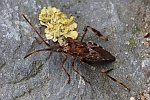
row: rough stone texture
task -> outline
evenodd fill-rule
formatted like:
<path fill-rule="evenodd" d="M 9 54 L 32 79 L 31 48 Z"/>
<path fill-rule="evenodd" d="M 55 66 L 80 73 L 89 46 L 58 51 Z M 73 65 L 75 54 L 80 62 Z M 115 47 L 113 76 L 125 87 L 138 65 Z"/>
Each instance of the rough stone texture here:
<path fill-rule="evenodd" d="M 150 32 L 150 0 L 81 0 L 20 0 L 2 0 L 0 4 L 0 65 L 0 100 L 128 100 L 132 97 L 138 98 L 138 94 L 144 90 L 147 90 L 147 82 L 150 82 L 149 78 L 150 68 L 150 49 L 145 47 L 143 44 L 146 41 L 143 37 L 145 32 Z M 122 82 L 131 88 L 131 92 L 125 91 L 123 87 L 119 85 L 115 82 L 97 72 L 94 72 L 84 66 L 77 59 L 75 66 L 91 83 L 91 85 L 84 82 L 85 81 L 71 69 L 71 56 L 64 65 L 70 74 L 71 76 L 71 83 L 67 85 L 67 76 L 64 72 L 60 66 L 63 59 L 64 59 L 64 55 L 56 53 L 44 52 L 39 53 L 35 54 L 24 60 L 23 57 L 30 52 L 42 48 L 47 48 L 44 44 L 39 45 L 33 37 L 37 36 L 26 22 L 21 15 L 23 13 L 29 18 L 33 25 L 35 25 L 38 31 L 42 33 L 42 29 L 38 27 L 39 22 L 38 19 L 38 15 L 43 6 L 54 6 L 60 9 L 69 15 L 74 15 L 77 17 L 76 21 L 78 24 L 78 31 L 82 34 L 85 25 L 89 25 L 101 31 L 104 35 L 108 36 L 109 40 L 108 42 L 103 41 L 97 36 L 90 31 L 89 31 L 84 40 L 85 41 L 92 41 L 103 46 L 107 50 L 111 52 L 116 58 L 115 62 L 108 64 L 99 65 L 95 66 L 98 67 L 104 71 L 113 68 L 113 69 L 109 74 Z"/>

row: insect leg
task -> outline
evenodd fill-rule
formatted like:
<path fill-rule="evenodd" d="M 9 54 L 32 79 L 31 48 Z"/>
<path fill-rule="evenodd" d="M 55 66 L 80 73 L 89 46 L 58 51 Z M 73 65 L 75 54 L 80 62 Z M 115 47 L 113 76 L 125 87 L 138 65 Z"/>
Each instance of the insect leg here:
<path fill-rule="evenodd" d="M 36 37 L 34 37 L 36 41 L 40 44 L 44 41 L 39 40 L 37 37 Z M 48 40 L 43 40 L 46 41 Z"/>
<path fill-rule="evenodd" d="M 31 52 L 27 55 L 24 57 L 24 59 L 28 57 L 33 54 L 38 53 L 36 52 L 47 51 L 52 52 L 56 52 L 56 49 L 57 50 L 61 47 L 57 46 L 51 46 L 51 47 L 44 49 L 36 50 L 32 52 Z M 60 51 L 62 50 L 58 51 L 57 52 L 62 52 Z"/>
<path fill-rule="evenodd" d="M 35 32 L 41 39 L 46 45 L 50 47 L 50 46 L 39 33 L 31 23 L 25 16 L 23 13 L 22 15 L 32 28 Z"/>
<path fill-rule="evenodd" d="M 107 41 L 108 41 L 108 38 L 104 36 L 104 35 L 100 33 L 101 32 L 95 29 L 90 26 L 85 26 L 84 34 L 83 35 L 81 39 L 81 42 L 83 40 L 86 33 L 87 33 L 88 27 L 90 29 L 97 35 L 103 39 Z"/>
<path fill-rule="evenodd" d="M 34 37 L 36 41 L 40 44 L 44 42 L 42 41 L 41 41 L 36 37 Z M 43 40 L 46 41 L 51 41 L 49 42 L 54 43 L 53 40 L 49 39 L 50 40 Z"/>
<path fill-rule="evenodd" d="M 82 64 L 88 66 L 91 70 L 96 71 L 97 71 L 102 74 L 108 77 L 119 84 L 123 86 L 126 90 L 130 91 L 130 88 L 129 88 L 121 82 L 118 80 L 112 77 L 105 72 L 102 71 L 95 68 L 95 67 L 88 64 L 82 61 L 81 62 Z"/>
<path fill-rule="evenodd" d="M 39 50 L 36 50 L 32 52 L 31 52 L 27 55 L 23 58 L 25 59 L 31 55 L 37 53 L 37 52 L 46 51 L 52 51 L 49 49 L 43 49 Z"/>
<path fill-rule="evenodd" d="M 80 75 L 84 80 L 86 82 L 90 84 L 90 82 L 80 73 L 74 68 L 74 63 L 76 59 L 76 57 L 74 57 L 74 59 L 72 61 L 72 68 L 78 75 L 79 73 L 79 77 Z"/>
<path fill-rule="evenodd" d="M 108 73 L 114 69 L 112 68 L 113 69 L 106 70 L 105 73 Z"/>
<path fill-rule="evenodd" d="M 68 77 L 68 85 L 70 82 L 70 75 L 64 67 L 65 66 L 63 66 L 66 61 L 68 57 L 69 56 L 65 55 L 66 56 L 64 60 L 62 62 L 61 66 L 67 75 Z"/>

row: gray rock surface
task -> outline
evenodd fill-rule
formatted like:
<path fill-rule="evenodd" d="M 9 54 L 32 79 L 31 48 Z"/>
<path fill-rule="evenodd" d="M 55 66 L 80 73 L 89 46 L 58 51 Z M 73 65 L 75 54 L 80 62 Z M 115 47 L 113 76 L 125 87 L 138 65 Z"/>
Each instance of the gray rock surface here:
<path fill-rule="evenodd" d="M 145 41 L 144 37 L 144 33 L 150 32 L 150 0 L 81 0 L 14 0 L 1 0 L 0 7 L 0 100 L 128 100 L 132 97 L 139 98 L 137 95 L 144 90 L 147 90 L 147 82 L 150 82 L 149 78 L 148 73 L 150 73 L 150 49 L 145 47 L 143 44 Z M 85 24 L 89 25 L 99 30 L 108 37 L 109 41 L 107 42 L 102 40 L 97 36 L 93 33 L 90 30 L 83 41 L 92 41 L 102 46 L 109 51 L 116 57 L 116 61 L 112 63 L 108 64 L 97 65 L 96 67 L 104 71 L 114 68 L 109 73 L 110 75 L 121 81 L 125 84 L 130 88 L 131 88 L 131 92 L 125 91 L 123 87 L 119 85 L 115 82 L 97 72 L 94 72 L 82 65 L 79 60 L 76 61 L 75 66 L 92 84 L 85 83 L 83 79 L 71 69 L 71 63 L 72 57 L 70 57 L 64 65 L 67 70 L 71 76 L 71 83 L 67 85 L 67 76 L 64 72 L 60 66 L 63 59 L 64 59 L 64 55 L 62 54 L 51 52 L 43 52 L 37 53 L 24 60 L 23 57 L 30 52 L 42 48 L 46 48 L 45 44 L 40 44 L 33 38 L 38 35 L 36 35 L 28 24 L 21 15 L 23 13 L 26 15 L 41 34 L 44 34 L 42 28 L 38 27 L 39 22 L 38 19 L 38 15 L 43 6 L 52 6 L 56 7 L 60 9 L 68 15 L 72 15 L 76 16 L 76 21 L 78 24 L 78 30 L 81 36 Z"/>

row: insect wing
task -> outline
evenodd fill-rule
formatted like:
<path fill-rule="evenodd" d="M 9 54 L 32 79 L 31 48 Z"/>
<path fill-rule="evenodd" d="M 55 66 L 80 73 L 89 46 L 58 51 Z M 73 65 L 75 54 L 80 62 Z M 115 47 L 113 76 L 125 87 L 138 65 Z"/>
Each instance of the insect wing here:
<path fill-rule="evenodd" d="M 100 54 L 99 55 L 104 59 L 102 60 L 114 61 L 115 59 L 115 58 L 111 53 L 107 51 L 102 48 L 96 47 L 91 48 L 96 52 Z"/>
<path fill-rule="evenodd" d="M 105 50 L 100 46 L 95 45 L 97 44 L 87 43 L 87 46 L 89 50 L 89 54 L 87 55 L 86 56 L 84 60 L 90 61 L 94 60 L 92 61 L 114 61 L 115 59 L 115 57 L 109 52 Z"/>

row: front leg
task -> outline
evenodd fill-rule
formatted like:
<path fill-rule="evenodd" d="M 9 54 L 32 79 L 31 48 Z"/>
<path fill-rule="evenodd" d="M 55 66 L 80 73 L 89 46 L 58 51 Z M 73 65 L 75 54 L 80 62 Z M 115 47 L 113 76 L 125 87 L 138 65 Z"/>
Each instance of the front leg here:
<path fill-rule="evenodd" d="M 36 37 L 34 37 L 36 41 L 40 44 L 44 42 L 42 41 L 41 41 Z M 49 42 L 54 43 L 53 40 L 49 39 L 51 40 L 43 40 L 46 41 L 51 41 Z"/>
<path fill-rule="evenodd" d="M 31 23 L 25 16 L 23 13 L 22 15 L 32 28 L 35 32 L 41 39 L 49 48 L 50 46 L 44 39 L 36 29 Z"/>

